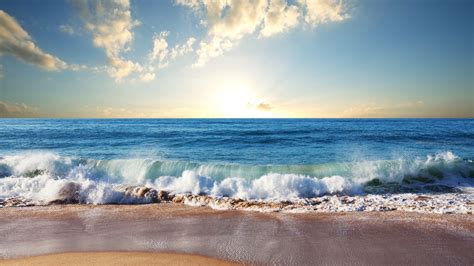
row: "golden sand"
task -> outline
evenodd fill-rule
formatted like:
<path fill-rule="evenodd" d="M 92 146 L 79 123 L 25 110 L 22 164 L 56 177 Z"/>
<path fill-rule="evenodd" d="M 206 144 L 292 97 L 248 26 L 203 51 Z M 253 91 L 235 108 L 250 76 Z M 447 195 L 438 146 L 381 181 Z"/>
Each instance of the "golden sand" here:
<path fill-rule="evenodd" d="M 74 252 L 72 253 L 63 253 L 30 257 L 4 260 L 0 260 L 0 265 L 236 265 L 238 264 L 226 261 L 203 256 L 185 254 L 171 253 L 134 252 Z"/>

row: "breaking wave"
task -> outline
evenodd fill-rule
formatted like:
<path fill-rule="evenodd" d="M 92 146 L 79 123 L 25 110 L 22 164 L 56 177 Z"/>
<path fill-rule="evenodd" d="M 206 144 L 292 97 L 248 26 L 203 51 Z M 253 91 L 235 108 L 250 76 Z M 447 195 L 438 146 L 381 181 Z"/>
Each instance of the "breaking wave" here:
<path fill-rule="evenodd" d="M 289 200 L 315 197 L 331 194 L 343 195 L 415 192 L 458 192 L 471 193 L 474 182 L 474 163 L 470 160 L 465 160 L 448 151 L 428 156 L 424 158 L 356 162 L 346 163 L 333 163 L 314 165 L 271 165 L 205 164 L 193 162 L 134 159 L 97 160 L 66 157 L 50 152 L 25 153 L 17 155 L 11 155 L 0 158 L 0 199 L 20 197 L 38 201 L 49 202 L 56 200 L 64 193 L 75 193 L 74 197 L 76 202 L 97 204 L 116 203 L 147 203 L 151 199 L 147 197 L 135 197 L 126 189 L 132 186 L 143 186 L 176 193 L 190 193 L 194 195 L 204 194 L 219 197 L 229 197 L 250 200 Z"/>

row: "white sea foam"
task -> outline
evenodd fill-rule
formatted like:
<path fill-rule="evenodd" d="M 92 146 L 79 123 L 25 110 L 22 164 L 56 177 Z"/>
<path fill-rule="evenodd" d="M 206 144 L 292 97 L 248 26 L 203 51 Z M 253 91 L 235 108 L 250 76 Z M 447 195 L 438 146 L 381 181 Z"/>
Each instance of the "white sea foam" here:
<path fill-rule="evenodd" d="M 223 196 L 247 199 L 257 199 L 284 200 L 318 196 L 326 194 L 343 193 L 353 193 L 360 190 L 360 184 L 356 184 L 347 179 L 339 176 L 325 177 L 320 179 L 308 176 L 289 174 L 280 174 L 272 173 L 253 180 L 246 180 L 242 178 L 227 178 L 219 182 L 207 177 L 200 176 L 191 171 L 185 171 L 181 177 L 159 177 L 153 182 L 146 183 L 147 185 L 161 190 L 165 190 L 177 193 L 205 194 L 215 196 Z"/>
<path fill-rule="evenodd" d="M 61 156 L 53 153 L 43 152 L 0 157 L 0 198 L 21 197 L 37 201 L 48 202 L 55 200 L 62 189 L 70 182 L 79 184 L 79 202 L 95 204 L 112 203 L 146 203 L 151 199 L 132 197 L 125 192 L 125 187 L 132 185 L 141 185 L 177 194 L 188 193 L 195 195 L 203 194 L 215 197 L 228 197 L 249 200 L 295 200 L 326 195 L 356 195 L 369 192 L 385 191 L 383 185 L 392 183 L 401 187 L 405 186 L 412 190 L 423 189 L 429 186 L 443 190 L 446 186 L 459 189 L 465 193 L 472 194 L 474 166 L 472 161 L 463 160 L 450 152 L 442 153 L 412 160 L 374 161 L 334 164 L 332 168 L 341 168 L 340 172 L 348 175 L 313 176 L 308 174 L 282 173 L 270 172 L 274 169 L 291 169 L 297 172 L 302 170 L 296 166 L 286 168 L 279 166 L 274 167 L 266 166 L 256 170 L 259 166 L 248 167 L 242 166 L 239 171 L 241 176 L 230 176 L 220 179 L 202 175 L 203 169 L 211 169 L 216 172 L 220 166 L 214 164 L 210 167 L 187 162 L 183 163 L 178 162 L 166 163 L 150 160 L 131 159 L 121 160 L 84 160 Z M 178 176 L 154 176 L 155 172 L 183 170 Z M 246 178 L 244 169 L 251 169 L 252 173 L 271 170 L 256 178 Z M 367 189 L 367 182 L 377 180 L 381 185 Z M 222 171 L 230 167 L 224 166 Z M 185 170 L 186 166 L 193 170 Z"/>

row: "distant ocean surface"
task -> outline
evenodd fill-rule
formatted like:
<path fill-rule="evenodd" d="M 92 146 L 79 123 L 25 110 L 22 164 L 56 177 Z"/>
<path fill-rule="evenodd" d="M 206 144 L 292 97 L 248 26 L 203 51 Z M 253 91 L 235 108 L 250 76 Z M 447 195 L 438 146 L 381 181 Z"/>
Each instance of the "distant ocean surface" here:
<path fill-rule="evenodd" d="M 19 196 L 45 201 L 53 197 L 66 181 L 81 183 L 81 201 L 88 203 L 121 203 L 119 185 L 144 185 L 177 193 L 203 194 L 251 199 L 276 199 L 281 200 L 319 196 L 329 194 L 360 194 L 375 193 L 471 191 L 474 183 L 474 120 L 470 119 L 0 119 L 0 199 Z"/>

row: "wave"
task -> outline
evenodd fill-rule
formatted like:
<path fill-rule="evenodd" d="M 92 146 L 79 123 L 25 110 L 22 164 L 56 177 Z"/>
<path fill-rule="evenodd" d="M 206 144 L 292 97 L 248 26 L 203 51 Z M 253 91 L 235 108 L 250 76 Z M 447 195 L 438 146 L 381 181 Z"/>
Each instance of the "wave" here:
<path fill-rule="evenodd" d="M 152 199 L 145 197 L 135 197 L 126 191 L 129 186 L 144 186 L 173 193 L 190 193 L 194 195 L 209 195 L 217 197 L 227 197 L 251 200 L 287 200 L 309 198 L 325 195 L 352 195 L 368 193 L 375 194 L 413 192 L 451 192 L 456 191 L 471 193 L 474 182 L 474 163 L 470 160 L 464 160 L 449 151 L 427 156 L 423 158 L 353 162 L 347 163 L 331 163 L 315 165 L 249 165 L 188 162 L 144 159 L 128 159 L 98 160 L 67 157 L 50 152 L 27 153 L 0 157 L 0 198 L 21 197 L 38 201 L 49 202 L 55 200 L 73 184 L 78 184 L 73 190 L 77 202 L 97 204 L 114 203 L 147 203 Z"/>

